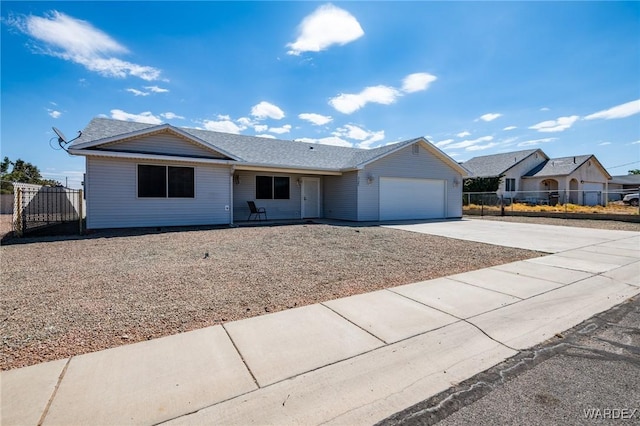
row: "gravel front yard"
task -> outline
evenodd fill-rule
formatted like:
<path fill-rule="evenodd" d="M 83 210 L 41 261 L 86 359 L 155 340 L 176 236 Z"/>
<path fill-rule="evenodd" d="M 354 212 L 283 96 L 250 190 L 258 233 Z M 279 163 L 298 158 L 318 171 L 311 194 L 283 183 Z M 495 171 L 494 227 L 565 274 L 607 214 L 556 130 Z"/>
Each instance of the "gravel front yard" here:
<path fill-rule="evenodd" d="M 26 243 L 3 246 L 0 313 L 2 344 L 0 367 L 5 370 L 121 345 L 341 297 L 486 267 L 541 255 L 536 252 L 494 246 L 377 227 L 356 227 L 310 224 L 288 226 L 203 230 L 143 234 L 101 233 L 78 239 L 34 239 Z"/>

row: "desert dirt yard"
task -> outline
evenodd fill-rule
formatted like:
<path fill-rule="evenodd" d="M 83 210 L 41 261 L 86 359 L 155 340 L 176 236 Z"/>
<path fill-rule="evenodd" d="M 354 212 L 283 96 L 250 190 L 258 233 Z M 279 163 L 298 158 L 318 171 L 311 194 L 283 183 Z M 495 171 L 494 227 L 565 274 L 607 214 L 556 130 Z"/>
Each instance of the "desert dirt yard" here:
<path fill-rule="evenodd" d="M 183 228 L 160 232 L 138 230 L 97 232 L 87 236 L 27 238 L 1 247 L 0 314 L 0 334 L 2 338 L 0 369 L 6 370 L 94 351 L 352 295 L 487 267 L 542 255 L 541 253 L 372 226 L 338 226 L 322 224 L 206 229 Z"/>

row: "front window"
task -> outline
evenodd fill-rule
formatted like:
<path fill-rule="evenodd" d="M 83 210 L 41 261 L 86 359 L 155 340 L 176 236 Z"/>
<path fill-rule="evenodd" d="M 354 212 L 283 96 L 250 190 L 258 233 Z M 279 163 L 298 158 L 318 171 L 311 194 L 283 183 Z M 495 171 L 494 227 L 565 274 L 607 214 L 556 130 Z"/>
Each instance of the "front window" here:
<path fill-rule="evenodd" d="M 290 199 L 290 177 L 256 176 L 256 199 Z"/>
<path fill-rule="evenodd" d="M 516 182 L 515 178 L 507 178 L 505 181 L 505 190 L 508 192 L 516 191 Z"/>
<path fill-rule="evenodd" d="M 195 194 L 194 175 L 194 167 L 188 167 L 167 166 L 147 165 L 138 165 L 138 197 L 143 198 L 194 198 Z"/>

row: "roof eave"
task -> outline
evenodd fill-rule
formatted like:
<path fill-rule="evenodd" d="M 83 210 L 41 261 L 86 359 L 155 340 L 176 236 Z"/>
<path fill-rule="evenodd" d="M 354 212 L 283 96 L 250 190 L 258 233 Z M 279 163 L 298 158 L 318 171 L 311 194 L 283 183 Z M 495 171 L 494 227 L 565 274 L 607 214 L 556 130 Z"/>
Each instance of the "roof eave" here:
<path fill-rule="evenodd" d="M 235 163 L 235 170 L 253 171 L 274 172 L 322 175 L 342 175 L 342 170 L 339 170 L 331 168 L 322 168 L 302 166 L 287 166 L 275 164 L 245 163 Z"/>
<path fill-rule="evenodd" d="M 170 155 L 154 154 L 127 152 L 80 149 L 71 148 L 67 150 L 69 154 L 90 157 L 118 158 L 125 159 L 155 160 L 158 161 L 174 161 L 194 163 L 233 165 L 238 163 L 234 160 L 219 159 L 195 157 L 190 157 Z"/>

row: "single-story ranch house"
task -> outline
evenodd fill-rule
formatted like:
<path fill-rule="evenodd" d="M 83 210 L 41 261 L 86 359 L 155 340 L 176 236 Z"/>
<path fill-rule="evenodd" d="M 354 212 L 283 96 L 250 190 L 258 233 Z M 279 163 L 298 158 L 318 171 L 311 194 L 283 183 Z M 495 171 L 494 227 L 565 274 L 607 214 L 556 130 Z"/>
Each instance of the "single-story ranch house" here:
<path fill-rule="evenodd" d="M 523 200 L 530 199 L 547 199 L 551 193 L 565 198 L 560 201 L 583 205 L 606 204 L 607 198 L 608 184 L 611 176 L 594 155 L 583 155 L 555 158 L 550 158 L 540 149 L 525 150 L 475 157 L 461 164 L 470 172 L 470 177 L 492 177 L 503 176 L 498 192 L 510 198 Z"/>
<path fill-rule="evenodd" d="M 85 187 L 87 211 L 87 229 L 127 227 L 226 224 L 249 219 L 249 201 L 266 210 L 269 219 L 331 218 L 353 221 L 375 221 L 441 218 L 460 218 L 462 214 L 462 178 L 468 174 L 464 168 L 425 139 L 418 138 L 368 150 L 222 133 L 190 128 L 180 128 L 168 124 L 154 125 L 95 117 L 69 147 L 69 153 L 86 157 Z"/>

